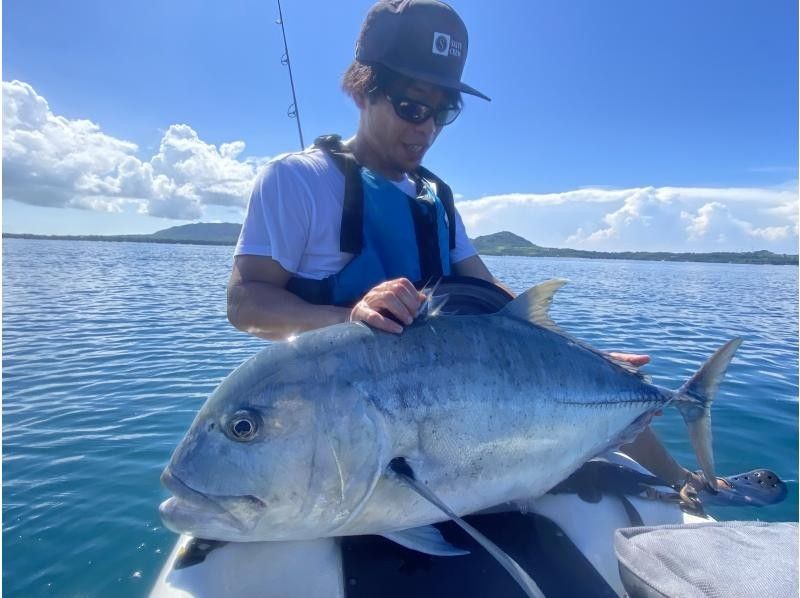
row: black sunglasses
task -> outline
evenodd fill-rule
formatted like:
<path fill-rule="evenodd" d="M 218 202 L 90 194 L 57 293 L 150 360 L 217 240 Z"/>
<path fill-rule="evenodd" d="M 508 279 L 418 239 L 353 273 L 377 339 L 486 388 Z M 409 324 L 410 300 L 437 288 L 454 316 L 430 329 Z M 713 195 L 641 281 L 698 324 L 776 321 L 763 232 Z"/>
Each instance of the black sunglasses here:
<path fill-rule="evenodd" d="M 452 105 L 438 108 L 434 108 L 424 103 L 406 97 L 394 96 L 384 94 L 387 99 L 392 105 L 397 116 L 403 120 L 415 124 L 419 124 L 423 123 L 432 117 L 436 125 L 441 127 L 452 123 L 457 118 L 461 111 L 461 107 Z"/>

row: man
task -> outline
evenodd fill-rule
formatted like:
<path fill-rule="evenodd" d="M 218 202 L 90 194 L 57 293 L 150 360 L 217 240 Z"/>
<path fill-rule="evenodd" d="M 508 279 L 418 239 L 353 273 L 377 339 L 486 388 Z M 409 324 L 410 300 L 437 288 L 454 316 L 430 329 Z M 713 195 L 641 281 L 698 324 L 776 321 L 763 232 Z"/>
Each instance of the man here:
<path fill-rule="evenodd" d="M 436 0 L 394 0 L 378 2 L 369 12 L 360 32 L 355 59 L 343 77 L 343 88 L 361 110 L 356 136 L 342 143 L 336 138 L 320 139 L 315 147 L 274 159 L 256 182 L 235 254 L 235 261 L 228 289 L 228 318 L 236 328 L 273 341 L 304 331 L 347 321 L 362 321 L 375 328 L 396 334 L 411 323 L 424 297 L 413 284 L 449 274 L 474 277 L 499 284 L 470 244 L 447 185 L 420 165 L 425 154 L 445 126 L 459 116 L 463 93 L 489 100 L 485 95 L 460 81 L 468 50 L 467 28 L 452 8 Z M 682 482 L 689 472 L 671 459 L 649 429 L 626 451 L 669 482 Z M 638 366 L 650 361 L 648 357 L 618 354 L 614 356 Z"/>
<path fill-rule="evenodd" d="M 445 222 L 444 207 L 433 182 L 416 174 L 424 156 L 445 125 L 454 121 L 461 109 L 461 92 L 487 97 L 459 81 L 467 53 L 467 32 L 462 21 L 451 8 L 440 2 L 426 0 L 407 2 L 380 2 L 367 15 L 358 43 L 355 60 L 344 76 L 343 87 L 361 111 L 357 134 L 342 147 L 363 167 L 366 211 L 374 204 L 408 204 L 405 194 L 415 200 L 418 184 L 427 197 L 416 204 L 433 203 L 438 215 L 438 237 L 454 226 L 455 247 L 438 247 L 450 256 L 442 271 L 496 282 L 469 242 L 457 211 L 453 222 Z M 372 281 L 369 275 L 351 284 L 361 297 L 354 304 L 316 305 L 286 289 L 293 278 L 321 280 L 339 273 L 352 260 L 352 254 L 341 250 L 340 243 L 345 177 L 327 151 L 314 148 L 272 161 L 256 184 L 238 245 L 229 292 L 229 318 L 236 327 L 267 339 L 281 339 L 291 334 L 349 320 L 365 322 L 379 329 L 399 333 L 403 327 L 380 312 L 387 312 L 400 322 L 410 323 L 423 298 L 410 282 L 422 273 L 414 264 L 390 265 L 391 275 Z M 413 252 L 417 243 L 409 228 L 410 216 L 404 215 L 405 229 L 397 236 L 407 247 L 379 247 L 373 253 L 381 263 L 392 257 L 386 253 Z M 365 239 L 385 233 L 380 222 L 365 221 Z M 354 263 L 351 270 L 365 265 Z"/>

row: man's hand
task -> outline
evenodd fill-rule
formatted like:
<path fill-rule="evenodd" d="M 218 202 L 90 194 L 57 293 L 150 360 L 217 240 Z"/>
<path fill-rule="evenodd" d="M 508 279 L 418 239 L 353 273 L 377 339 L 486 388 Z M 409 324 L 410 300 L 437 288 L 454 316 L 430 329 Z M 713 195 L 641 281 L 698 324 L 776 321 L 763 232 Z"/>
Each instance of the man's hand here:
<path fill-rule="evenodd" d="M 609 352 L 608 355 L 613 359 L 625 362 L 635 367 L 641 367 L 650 362 L 650 357 L 647 355 L 642 355 L 625 353 Z"/>
<path fill-rule="evenodd" d="M 647 355 L 643 355 L 614 352 L 609 352 L 607 355 L 613 359 L 627 363 L 634 367 L 638 368 L 643 366 L 650 362 L 651 358 Z M 659 410 L 654 413 L 654 415 L 659 416 L 663 415 L 663 411 Z"/>
<path fill-rule="evenodd" d="M 400 278 L 381 283 L 372 289 L 352 308 L 349 318 L 350 322 L 362 321 L 375 328 L 398 334 L 403 331 L 403 327 L 382 313 L 382 311 L 392 316 L 407 326 L 412 323 L 422 303 L 425 299 L 425 295 L 418 291 L 408 279 Z"/>

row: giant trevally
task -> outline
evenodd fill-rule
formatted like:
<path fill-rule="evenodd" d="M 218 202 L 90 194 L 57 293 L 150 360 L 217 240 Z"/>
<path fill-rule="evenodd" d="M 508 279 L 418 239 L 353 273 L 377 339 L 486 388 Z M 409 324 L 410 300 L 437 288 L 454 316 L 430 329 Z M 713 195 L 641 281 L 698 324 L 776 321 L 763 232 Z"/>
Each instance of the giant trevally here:
<path fill-rule="evenodd" d="M 271 344 L 231 373 L 210 396 L 175 452 L 161 479 L 173 495 L 160 506 L 161 518 L 170 529 L 204 538 L 233 541 L 295 540 L 358 534 L 384 534 L 410 546 L 428 540 L 404 531 L 447 519 L 436 499 L 456 515 L 469 514 L 502 504 L 541 496 L 594 456 L 633 439 L 665 405 L 675 404 L 682 413 L 706 479 L 714 480 L 709 408 L 721 378 L 741 340 L 729 341 L 688 381 L 676 391 L 652 385 L 643 376 L 561 331 L 547 315 L 552 296 L 564 281 L 553 280 L 534 287 L 493 315 L 422 315 L 400 335 L 379 332 L 359 323 L 341 324 L 302 334 L 291 340 Z M 425 489 L 422 493 L 407 483 L 411 478 Z"/>

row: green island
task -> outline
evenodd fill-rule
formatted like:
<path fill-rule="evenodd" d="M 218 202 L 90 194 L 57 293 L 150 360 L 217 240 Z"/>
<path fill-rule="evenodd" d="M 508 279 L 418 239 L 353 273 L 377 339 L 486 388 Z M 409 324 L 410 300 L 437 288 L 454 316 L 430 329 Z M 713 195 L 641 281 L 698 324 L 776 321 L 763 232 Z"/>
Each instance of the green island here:
<path fill-rule="evenodd" d="M 798 255 L 774 253 L 766 250 L 746 252 L 679 253 L 634 251 L 620 252 L 605 252 L 558 248 L 549 248 L 536 245 L 526 239 L 508 231 L 504 231 L 471 239 L 480 255 L 505 256 L 554 257 L 685 262 L 738 263 L 747 264 L 798 265 Z M 235 245 L 242 225 L 233 223 L 196 223 L 168 228 L 151 234 L 119 235 L 46 235 L 11 233 L 3 233 L 3 238 L 86 241 L 162 243 L 205 245 Z"/>

